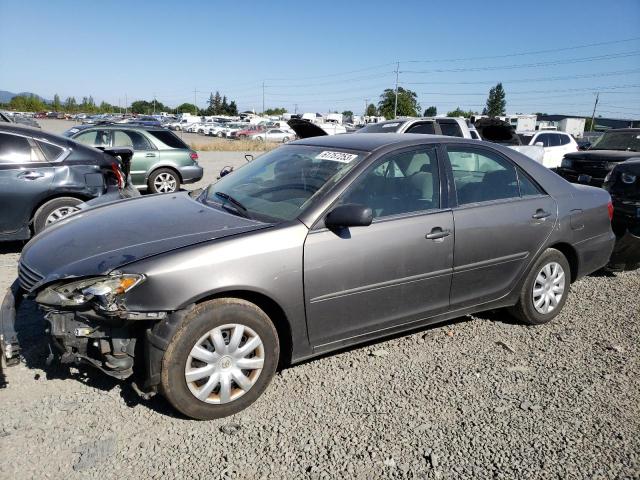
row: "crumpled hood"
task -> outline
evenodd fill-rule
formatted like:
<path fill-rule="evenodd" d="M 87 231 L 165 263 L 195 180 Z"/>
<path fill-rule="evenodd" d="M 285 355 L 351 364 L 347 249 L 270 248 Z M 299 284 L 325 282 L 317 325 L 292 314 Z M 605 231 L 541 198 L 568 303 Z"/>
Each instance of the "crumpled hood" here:
<path fill-rule="evenodd" d="M 631 158 L 640 158 L 640 152 L 609 150 L 588 150 L 584 151 L 573 152 L 565 154 L 565 158 L 573 160 L 599 161 L 616 162 L 621 162 Z"/>
<path fill-rule="evenodd" d="M 244 218 L 206 206 L 189 197 L 187 193 L 140 197 L 102 206 L 79 213 L 70 218 L 48 228 L 29 242 L 22 253 L 20 262 L 44 278 L 37 284 L 41 285 L 62 278 L 105 274 L 128 263 L 190 245 L 269 227 L 268 224 Z"/>

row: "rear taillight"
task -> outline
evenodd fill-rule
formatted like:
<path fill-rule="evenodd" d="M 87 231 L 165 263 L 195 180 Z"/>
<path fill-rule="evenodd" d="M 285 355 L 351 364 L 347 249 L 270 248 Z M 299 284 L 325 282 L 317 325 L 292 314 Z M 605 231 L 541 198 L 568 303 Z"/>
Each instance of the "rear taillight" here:
<path fill-rule="evenodd" d="M 614 211 L 614 207 L 611 201 L 608 204 L 608 213 L 610 220 L 613 220 Z"/>
<path fill-rule="evenodd" d="M 124 188 L 125 184 L 123 173 L 122 173 L 118 164 L 118 163 L 114 162 L 110 165 L 116 177 L 118 184 L 119 188 Z"/>
<path fill-rule="evenodd" d="M 190 157 L 193 161 L 197 161 L 198 159 L 199 158 L 197 153 L 196 152 L 192 152 L 190 153 Z"/>

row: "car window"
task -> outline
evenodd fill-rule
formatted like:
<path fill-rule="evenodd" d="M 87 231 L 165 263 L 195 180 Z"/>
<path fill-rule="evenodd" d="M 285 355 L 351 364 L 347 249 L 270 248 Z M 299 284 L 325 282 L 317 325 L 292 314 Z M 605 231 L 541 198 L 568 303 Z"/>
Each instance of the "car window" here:
<path fill-rule="evenodd" d="M 559 139 L 559 145 L 567 145 L 571 143 L 571 140 L 569 136 L 567 135 L 558 135 Z"/>
<path fill-rule="evenodd" d="M 520 195 L 523 197 L 540 195 L 545 193 L 521 168 L 517 168 L 519 185 L 520 191 Z"/>
<path fill-rule="evenodd" d="M 89 130 L 91 131 L 86 131 L 72 138 L 79 142 L 90 146 L 101 147 L 110 147 L 110 140 L 111 136 L 109 131 L 105 130 Z"/>
<path fill-rule="evenodd" d="M 518 134 L 522 143 L 522 145 L 530 145 L 532 140 L 533 136 L 532 134 Z M 536 139 L 536 142 L 540 140 Z"/>
<path fill-rule="evenodd" d="M 470 134 L 472 139 L 480 140 L 479 134 L 474 130 L 470 130 Z"/>
<path fill-rule="evenodd" d="M 26 137 L 1 133 L 0 136 L 0 163 L 15 163 L 38 162 L 44 161 L 42 154 L 34 147 L 32 147 L 29 141 Z"/>
<path fill-rule="evenodd" d="M 153 148 L 149 142 L 141 133 L 134 131 L 126 131 L 114 130 L 114 138 L 113 145 L 119 147 L 132 147 L 135 151 L 152 150 Z"/>
<path fill-rule="evenodd" d="M 510 198 L 519 196 L 518 181 L 515 167 L 509 162 L 498 155 L 486 150 L 481 150 L 470 147 L 463 147 L 451 146 L 447 148 L 449 160 L 452 168 L 457 195 L 459 205 Z"/>
<path fill-rule="evenodd" d="M 440 208 L 438 167 L 435 147 L 424 147 L 417 150 L 386 156 L 381 162 L 363 174 L 341 199 L 339 204 L 359 204 L 372 208 L 374 218 L 378 218 Z"/>
<path fill-rule="evenodd" d="M 435 128 L 433 122 L 422 122 L 424 123 L 419 123 L 412 126 L 405 133 L 422 134 L 435 134 Z"/>
<path fill-rule="evenodd" d="M 63 148 L 57 146 L 46 142 L 36 141 L 36 142 L 42 151 L 47 161 L 53 161 L 57 159 L 62 153 L 64 151 Z"/>
<path fill-rule="evenodd" d="M 441 121 L 437 120 L 443 135 L 447 136 L 464 137 L 460 127 L 457 122 L 447 121 Z"/>
<path fill-rule="evenodd" d="M 172 132 L 168 130 L 149 130 L 148 133 L 168 147 L 172 148 L 181 149 L 189 149 L 189 147 L 176 135 Z"/>

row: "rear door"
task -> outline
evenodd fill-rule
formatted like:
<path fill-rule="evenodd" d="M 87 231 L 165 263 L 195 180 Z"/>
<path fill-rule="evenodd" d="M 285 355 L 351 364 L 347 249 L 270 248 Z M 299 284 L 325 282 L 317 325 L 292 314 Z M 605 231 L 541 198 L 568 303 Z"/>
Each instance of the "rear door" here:
<path fill-rule="evenodd" d="M 560 135 L 553 133 L 543 133 L 538 135 L 535 141 L 538 142 L 542 142 L 544 147 L 544 155 L 543 164 L 548 168 L 555 168 L 559 167 L 564 154 L 563 148 L 561 146 Z"/>
<path fill-rule="evenodd" d="M 128 147 L 133 149 L 134 153 L 131 164 L 131 176 L 133 183 L 136 187 L 145 186 L 149 173 L 160 160 L 160 154 L 157 148 L 141 133 L 134 130 L 126 130 L 112 130 L 112 143 L 114 147 Z"/>
<path fill-rule="evenodd" d="M 526 268 L 548 238 L 556 222 L 557 212 L 555 201 L 548 195 L 523 171 L 500 153 L 487 147 L 449 144 L 446 149 L 456 194 L 454 201 L 458 204 L 453 210 L 455 229 L 454 269 L 451 293 L 451 308 L 471 306 L 497 299 L 509 293 Z"/>
<path fill-rule="evenodd" d="M 51 187 L 54 174 L 54 167 L 49 163 L 35 141 L 29 137 L 17 134 L 5 132 L 0 132 L 0 237 L 10 235 L 22 238 L 29 238 L 29 223 L 33 212 L 41 201 L 45 199 Z"/>

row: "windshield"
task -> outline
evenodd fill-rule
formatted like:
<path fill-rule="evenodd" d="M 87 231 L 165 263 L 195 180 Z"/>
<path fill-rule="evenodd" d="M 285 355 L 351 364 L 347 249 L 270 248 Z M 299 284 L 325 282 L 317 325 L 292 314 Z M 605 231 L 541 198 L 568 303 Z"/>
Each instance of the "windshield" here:
<path fill-rule="evenodd" d="M 594 142 L 590 148 L 590 150 L 611 150 L 634 151 L 640 151 L 640 131 L 632 132 L 618 132 L 611 131 L 607 132 Z"/>
<path fill-rule="evenodd" d="M 313 199 L 332 186 L 359 162 L 367 154 L 362 152 L 347 152 L 329 147 L 320 147 L 297 145 L 286 145 L 278 148 L 245 165 L 209 187 L 200 199 L 203 203 L 224 208 L 241 215 L 263 221 L 273 222 L 294 220 L 310 204 Z"/>
<path fill-rule="evenodd" d="M 356 132 L 358 133 L 396 133 L 399 129 L 403 122 L 385 122 L 383 123 L 371 123 L 363 127 Z"/>

